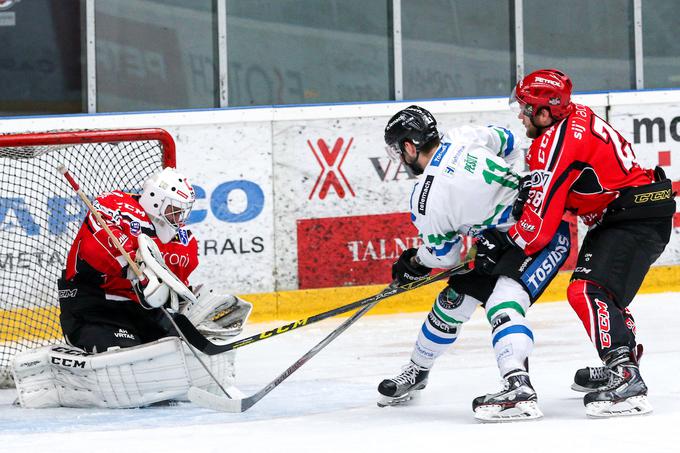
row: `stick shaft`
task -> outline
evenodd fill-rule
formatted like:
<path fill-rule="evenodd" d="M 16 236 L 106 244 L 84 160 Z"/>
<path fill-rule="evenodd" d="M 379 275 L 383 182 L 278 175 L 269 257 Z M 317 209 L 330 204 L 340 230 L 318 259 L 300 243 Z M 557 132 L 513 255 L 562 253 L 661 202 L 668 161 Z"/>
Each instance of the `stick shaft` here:
<path fill-rule="evenodd" d="M 362 316 L 387 296 L 377 298 L 361 308 L 328 335 L 272 381 L 259 391 L 248 397 L 240 399 L 226 399 L 203 390 L 192 387 L 188 394 L 191 401 L 199 405 L 215 410 L 219 410 L 227 412 L 244 412 L 254 405 L 284 381 L 353 324 Z M 443 273 L 449 275 L 465 272 L 469 270 L 468 263 L 464 263 Z M 394 287 L 389 287 L 377 295 L 384 294 L 394 295 Z M 428 284 L 435 280 L 428 279 Z M 438 274 L 432 277 L 437 277 L 442 274 Z M 415 287 L 424 286 L 420 284 Z"/>
<path fill-rule="evenodd" d="M 68 170 L 63 165 L 59 165 L 59 170 L 64 176 L 79 197 L 87 207 L 96 220 L 100 227 L 104 229 L 114 245 L 125 259 L 130 267 L 137 277 L 141 279 L 143 275 L 136 263 L 130 256 L 118 239 L 113 233 L 102 217 L 98 210 L 97 210 Z"/>
<path fill-rule="evenodd" d="M 247 410 L 278 386 L 292 374 L 300 368 L 335 339 L 339 336 L 380 301 L 379 299 L 363 307 L 345 321 L 320 342 L 301 357 L 298 360 L 264 388 L 250 397 L 243 399 L 242 404 L 242 411 Z"/>
<path fill-rule="evenodd" d="M 301 328 L 320 321 L 360 308 L 377 301 L 448 278 L 452 275 L 467 269 L 467 262 L 458 266 L 433 275 L 426 279 L 400 286 L 388 288 L 377 294 L 328 311 L 292 322 L 273 329 L 256 334 L 246 338 L 222 345 L 214 344 L 207 339 L 191 325 L 190 321 L 177 317 L 176 320 L 186 333 L 188 338 L 195 347 L 207 355 L 215 355 L 235 349 Z"/>

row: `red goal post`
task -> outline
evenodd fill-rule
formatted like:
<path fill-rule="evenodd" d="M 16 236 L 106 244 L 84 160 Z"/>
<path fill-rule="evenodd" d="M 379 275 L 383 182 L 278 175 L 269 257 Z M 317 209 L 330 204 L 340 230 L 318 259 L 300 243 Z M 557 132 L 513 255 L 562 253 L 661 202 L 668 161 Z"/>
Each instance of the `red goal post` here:
<path fill-rule="evenodd" d="M 56 282 L 63 268 L 66 255 L 85 215 L 86 209 L 57 170 L 58 164 L 64 164 L 79 181 L 84 192 L 91 198 L 111 190 L 139 191 L 147 178 L 163 168 L 175 166 L 175 144 L 171 135 L 164 129 L 81 130 L 0 135 L 0 386 L 12 386 L 11 369 L 12 358 L 18 351 L 64 340 L 58 323 L 59 312 Z"/>

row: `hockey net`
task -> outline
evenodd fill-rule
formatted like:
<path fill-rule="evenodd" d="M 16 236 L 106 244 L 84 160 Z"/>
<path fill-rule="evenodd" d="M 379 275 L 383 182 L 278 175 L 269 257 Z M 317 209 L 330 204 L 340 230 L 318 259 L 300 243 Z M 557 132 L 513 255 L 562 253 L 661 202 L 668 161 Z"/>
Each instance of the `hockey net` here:
<path fill-rule="evenodd" d="M 13 385 L 10 367 L 13 356 L 19 351 L 64 340 L 59 322 L 57 281 L 64 266 L 66 256 L 86 213 L 87 209 L 58 171 L 57 166 L 62 163 L 79 182 L 84 192 L 92 199 L 102 193 L 112 190 L 139 192 L 144 181 L 163 167 L 175 165 L 175 150 L 173 138 L 165 131 L 160 129 L 135 129 L 131 130 L 99 130 L 0 135 L 0 387 L 8 387 Z"/>

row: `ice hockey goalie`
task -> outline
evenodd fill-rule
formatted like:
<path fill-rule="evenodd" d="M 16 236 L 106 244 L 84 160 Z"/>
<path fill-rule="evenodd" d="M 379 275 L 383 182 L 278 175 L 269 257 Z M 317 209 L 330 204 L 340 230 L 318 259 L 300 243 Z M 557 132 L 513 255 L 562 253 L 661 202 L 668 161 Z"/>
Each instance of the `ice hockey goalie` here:
<path fill-rule="evenodd" d="M 136 261 L 144 276 L 140 279 L 128 269 L 127 262 L 91 213 L 85 219 L 68 254 L 65 269 L 59 282 L 60 321 L 66 343 L 29 350 L 15 356 L 12 370 L 21 406 L 32 408 L 65 406 L 122 408 L 141 407 L 161 402 L 185 399 L 191 385 L 211 391 L 232 386 L 235 372 L 233 351 L 213 356 L 195 355 L 179 337 L 163 310 L 184 315 L 205 335 L 215 342 L 227 341 L 240 333 L 253 305 L 234 296 L 217 292 L 207 287 L 190 288 L 188 278 L 198 264 L 198 250 L 196 238 L 184 226 L 195 199 L 194 190 L 185 177 L 173 169 L 167 168 L 147 180 L 140 195 L 114 191 L 96 198 L 94 206 L 128 254 Z"/>

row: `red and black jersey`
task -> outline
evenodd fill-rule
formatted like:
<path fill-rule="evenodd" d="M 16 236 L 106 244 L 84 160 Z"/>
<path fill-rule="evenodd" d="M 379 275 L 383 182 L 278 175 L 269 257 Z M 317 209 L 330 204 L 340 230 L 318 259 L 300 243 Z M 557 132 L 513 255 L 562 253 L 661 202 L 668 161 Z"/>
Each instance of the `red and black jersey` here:
<path fill-rule="evenodd" d="M 610 203 L 619 196 L 621 189 L 649 184 L 654 181 L 653 171 L 640 168 L 630 144 L 610 125 L 586 106 L 575 104 L 573 113 L 563 120 L 555 124 L 534 140 L 526 156 L 532 179 L 532 187 L 529 199 L 520 220 L 511 227 L 508 233 L 512 239 L 530 255 L 540 250 L 550 242 L 556 232 L 565 211 L 570 211 L 581 217 L 587 225 L 592 225 L 599 221 Z"/>
<path fill-rule="evenodd" d="M 173 240 L 166 244 L 161 243 L 156 237 L 153 225 L 138 201 L 138 196 L 118 191 L 114 191 L 102 195 L 95 200 L 94 206 L 106 222 L 110 229 L 133 259 L 138 247 L 137 237 L 142 233 L 151 237 L 158 246 L 170 270 L 187 286 L 189 277 L 198 264 L 198 247 L 196 238 L 187 230 L 180 230 Z M 127 262 L 110 239 L 106 231 L 101 228 L 92 214 L 88 213 L 71 247 L 66 261 L 65 279 L 80 284 L 99 286 L 104 292 L 107 300 L 138 300 L 127 277 Z"/>

